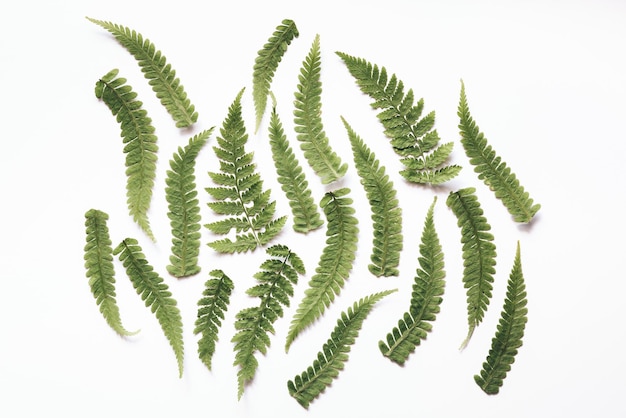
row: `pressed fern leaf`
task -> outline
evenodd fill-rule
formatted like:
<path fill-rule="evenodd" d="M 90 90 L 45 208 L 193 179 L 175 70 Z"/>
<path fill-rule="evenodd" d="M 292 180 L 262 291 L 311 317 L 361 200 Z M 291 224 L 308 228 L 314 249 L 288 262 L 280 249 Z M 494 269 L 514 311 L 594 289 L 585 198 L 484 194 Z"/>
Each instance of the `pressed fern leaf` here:
<path fill-rule="evenodd" d="M 167 173 L 165 194 L 168 205 L 168 213 L 172 234 L 171 254 L 169 259 L 170 263 L 167 267 L 167 271 L 174 276 L 180 278 L 195 275 L 201 270 L 198 261 L 200 242 L 200 209 L 196 189 L 194 172 L 196 157 L 207 142 L 213 128 L 200 133 L 191 138 L 185 148 L 179 147 L 178 152 L 174 154 L 170 162 L 170 169 Z"/>
<path fill-rule="evenodd" d="M 365 297 L 354 303 L 348 310 L 343 312 L 329 338 L 310 367 L 292 380 L 288 381 L 287 386 L 290 395 L 297 400 L 299 404 L 308 409 L 309 405 L 329 386 L 343 368 L 345 363 L 349 358 L 348 354 L 358 335 L 364 321 L 376 303 L 383 298 L 398 290 L 394 289 L 373 294 Z"/>
<path fill-rule="evenodd" d="M 283 306 L 289 307 L 291 298 L 294 292 L 293 286 L 297 284 L 299 274 L 305 274 L 305 268 L 301 259 L 287 247 L 283 245 L 275 245 L 267 249 L 267 253 L 271 258 L 264 262 L 255 276 L 259 284 L 247 290 L 247 295 L 261 299 L 259 305 L 241 310 L 236 316 L 235 327 L 237 331 L 231 342 L 235 343 L 234 349 L 236 353 L 234 365 L 239 367 L 238 376 L 238 397 L 241 398 L 245 389 L 245 385 L 253 379 L 259 362 L 254 356 L 258 352 L 265 354 L 270 344 L 269 334 L 275 334 L 273 323 L 279 318 L 283 317 Z"/>
<path fill-rule="evenodd" d="M 457 218 L 458 225 L 461 229 L 461 237 L 464 265 L 463 280 L 464 286 L 467 290 L 467 300 L 469 331 L 467 337 L 460 348 L 464 348 L 470 340 L 475 328 L 482 320 L 489 304 L 492 294 L 493 275 L 495 274 L 496 256 L 496 248 L 494 242 L 494 236 L 490 233 L 491 227 L 484 216 L 473 187 L 469 187 L 450 193 L 446 202 Z"/>
<path fill-rule="evenodd" d="M 319 35 L 317 35 L 307 56 L 303 62 L 299 76 L 299 82 L 295 96 L 294 124 L 300 146 L 308 163 L 319 177 L 323 184 L 329 184 L 343 177 L 347 171 L 347 164 L 342 163 L 341 159 L 330 147 L 329 140 L 324 131 L 321 116 L 321 101 L 322 85 L 320 77 L 321 73 L 321 57 Z"/>
<path fill-rule="evenodd" d="M 253 77 L 252 90 L 256 116 L 256 125 L 255 132 L 258 130 L 266 108 L 271 83 L 276 70 L 288 47 L 293 40 L 299 36 L 298 30 L 294 21 L 288 19 L 284 19 L 274 32 L 262 49 L 258 51 L 253 68 Z"/>
<path fill-rule="evenodd" d="M 174 351 L 178 364 L 179 374 L 182 378 L 184 350 L 182 331 L 182 322 L 181 315 L 176 302 L 164 281 L 147 261 L 136 239 L 126 238 L 113 250 L 113 254 L 117 256 L 122 263 L 133 286 L 142 299 L 155 315 L 165 335 Z"/>
<path fill-rule="evenodd" d="M 326 193 L 320 203 L 327 219 L 326 243 L 314 274 L 309 282 L 309 286 L 291 322 L 287 337 L 285 350 L 288 351 L 290 346 L 297 336 L 302 331 L 320 317 L 340 292 L 351 271 L 356 253 L 358 237 L 358 220 L 354 215 L 355 211 L 352 206 L 353 200 L 347 196 L 351 190 L 347 188 L 343 188 Z"/>
<path fill-rule="evenodd" d="M 220 161 L 221 173 L 210 172 L 208 174 L 217 186 L 205 189 L 216 200 L 207 204 L 216 214 L 227 216 L 225 219 L 207 224 L 207 228 L 214 233 L 224 235 L 236 230 L 234 240 L 227 238 L 208 243 L 210 247 L 221 253 L 230 253 L 251 251 L 266 244 L 280 232 L 286 222 L 285 216 L 275 219 L 275 201 L 270 201 L 270 190 L 263 191 L 263 183 L 253 161 L 253 154 L 244 152 L 248 137 L 242 117 L 241 99 L 244 89 L 242 89 L 230 107 L 226 118 L 220 131 L 221 135 L 217 137 L 218 146 L 213 147 L 216 155 Z"/>
<path fill-rule="evenodd" d="M 221 270 L 213 270 L 209 274 L 212 278 L 206 281 L 202 297 L 198 302 L 198 311 L 194 331 L 195 335 L 202 334 L 198 342 L 198 353 L 199 357 L 209 370 L 211 370 L 213 357 L 218 339 L 218 332 L 220 328 L 226 312 L 230 303 L 230 297 L 234 288 L 234 284 L 230 278 Z"/>
<path fill-rule="evenodd" d="M 387 335 L 386 342 L 380 341 L 379 348 L 383 355 L 399 365 L 403 365 L 411 354 L 432 329 L 432 324 L 440 310 L 445 284 L 444 257 L 439 239 L 434 223 L 433 214 L 436 201 L 436 196 L 428 211 L 424 225 L 421 238 L 419 264 L 414 281 L 409 309 L 398 322 L 398 326 L 393 328 L 392 332 Z"/>
<path fill-rule="evenodd" d="M 115 282 L 115 277 L 110 236 L 107 224 L 109 217 L 107 213 L 94 209 L 90 209 L 85 213 L 86 243 L 84 250 L 84 257 L 86 272 L 90 288 L 102 315 L 111 328 L 121 336 L 135 335 L 139 331 L 131 332 L 126 330 L 122 324 L 119 309 L 116 301 Z"/>
<path fill-rule="evenodd" d="M 399 276 L 398 264 L 399 266 L 400 253 L 403 247 L 402 224 L 402 212 L 398 202 L 393 184 L 372 152 L 346 121 L 343 117 L 342 120 L 347 130 L 353 153 L 355 165 L 362 184 L 365 189 L 372 213 L 374 237 L 372 254 L 370 258 L 371 262 L 368 267 L 370 272 L 376 276 Z"/>
<path fill-rule="evenodd" d="M 389 79 L 386 69 L 372 64 L 361 58 L 354 57 L 342 52 L 337 52 L 363 93 L 373 99 L 371 106 L 379 111 L 378 118 L 385 130 L 385 135 L 391 140 L 391 144 L 395 152 L 401 157 L 401 161 L 405 167 L 400 173 L 404 178 L 411 182 L 423 184 L 441 184 L 457 176 L 461 169 L 459 165 L 445 165 L 453 148 L 453 143 L 439 144 L 440 139 L 436 130 L 434 131 L 435 113 L 432 112 L 422 117 L 424 106 L 423 98 L 415 102 L 413 90 L 404 91 L 404 84 L 393 74 Z"/>
<path fill-rule="evenodd" d="M 156 169 L 158 145 L 151 119 L 142 107 L 142 102 L 136 99 L 137 95 L 127 83 L 125 78 L 116 78 L 119 70 L 115 69 L 105 75 L 96 82 L 95 95 L 107 105 L 120 124 L 126 158 L 127 194 L 127 203 L 130 215 L 154 242 L 154 236 L 151 230 L 147 214 L 151 201 Z"/>
<path fill-rule="evenodd" d="M 479 375 L 474 375 L 474 380 L 483 391 L 488 394 L 497 394 L 514 361 L 519 349 L 522 345 L 522 341 L 527 320 L 527 297 L 521 263 L 520 246 L 518 242 L 514 264 L 508 282 L 506 297 L 496 333 L 492 341 L 491 349 Z"/>
<path fill-rule="evenodd" d="M 135 58 L 157 97 L 173 118 L 177 127 L 189 127 L 197 121 L 198 115 L 190 101 L 174 70 L 160 51 L 156 49 L 155 45 L 134 30 L 117 24 L 87 17 L 89 21 L 98 25 L 110 32 Z"/>
<path fill-rule="evenodd" d="M 462 144 L 466 154 L 479 178 L 493 191 L 495 195 L 505 206 L 516 222 L 529 223 L 542 205 L 534 204 L 533 200 L 520 184 L 516 177 L 488 143 L 484 135 L 476 124 L 470 113 L 465 90 L 465 85 L 461 81 L 461 90 L 458 111 L 460 122 L 459 126 Z"/>

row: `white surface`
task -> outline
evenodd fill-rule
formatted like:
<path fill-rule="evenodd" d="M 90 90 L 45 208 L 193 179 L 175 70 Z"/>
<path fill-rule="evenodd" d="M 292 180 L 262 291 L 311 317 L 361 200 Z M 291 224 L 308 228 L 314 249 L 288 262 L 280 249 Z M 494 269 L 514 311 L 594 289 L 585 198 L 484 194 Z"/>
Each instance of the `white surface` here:
<path fill-rule="evenodd" d="M 0 209 L 0 325 L 0 417 L 64 416 L 69 417 L 141 416 L 298 417 L 452 417 L 626 417 L 623 396 L 626 390 L 624 275 L 624 152 L 626 5 L 619 1 L 489 2 L 316 2 L 306 6 L 298 2 L 189 2 L 68 1 L 59 6 L 41 0 L 8 5 L 0 16 L 0 40 L 2 93 L 0 185 L 4 197 Z M 324 124 L 333 147 L 351 167 L 342 184 L 351 187 L 360 222 L 360 243 L 353 273 L 339 298 L 316 324 L 296 340 L 287 355 L 283 348 L 288 325 L 315 268 L 325 239 L 323 228 L 303 239 L 288 228 L 274 243 L 285 243 L 304 258 L 308 273 L 299 283 L 292 305 L 278 322 L 268 355 L 259 357 L 257 377 L 238 402 L 232 349 L 233 319 L 238 310 L 257 303 L 244 294 L 265 253 L 217 257 L 205 244 L 211 237 L 203 229 L 202 274 L 180 282 L 165 273 L 170 241 L 163 190 L 168 160 L 176 148 L 201 129 L 221 125 L 229 104 L 243 86 L 250 149 L 282 215 L 290 212 L 277 182 L 266 136 L 267 120 L 255 136 L 250 82 L 255 54 L 283 18 L 294 19 L 301 33 L 288 50 L 273 82 L 281 117 L 317 200 L 325 191 L 302 158 L 292 130 L 292 105 L 299 67 L 317 33 L 321 34 Z M 334 51 L 343 51 L 386 67 L 425 100 L 426 109 L 437 111 L 437 128 L 444 141 L 456 141 L 452 161 L 465 167 L 460 177 L 438 189 L 408 186 L 397 174 L 399 165 L 373 113 Z M 121 266 L 117 265 L 118 299 L 124 324 L 142 333 L 123 341 L 105 324 L 89 291 L 83 268 L 84 214 L 90 207 L 107 211 L 113 245 L 128 235 L 139 239 L 150 261 L 169 284 L 183 314 L 186 353 L 184 378 L 178 380 L 175 358 L 156 321 L 134 293 Z M 161 148 L 151 218 L 158 242 L 152 245 L 127 217 L 120 131 L 108 109 L 93 96 L 94 81 L 113 68 L 119 68 L 139 95 L 155 124 Z M 434 195 L 439 196 L 435 219 L 446 257 L 447 285 L 443 304 L 432 333 L 402 369 L 381 356 L 376 345 L 408 307 L 423 219 Z M 367 272 L 371 242 L 369 212 L 339 115 L 345 116 L 386 167 L 399 193 L 405 224 L 400 278 L 375 278 Z M 490 308 L 465 352 L 457 350 L 467 331 L 459 229 L 444 200 L 450 190 L 474 185 L 493 229 L 498 252 L 496 281 Z M 471 170 L 458 139 L 456 110 L 461 77 L 465 81 L 471 111 L 482 131 L 542 208 L 532 227 L 518 227 Z M 310 365 L 342 311 L 362 296 L 390 287 L 401 290 L 380 302 L 368 317 L 339 378 L 306 411 L 288 395 L 285 383 Z M 500 312 L 517 240 L 521 243 L 529 303 L 529 320 L 523 345 L 499 395 L 488 397 L 472 381 L 486 357 Z M 156 44 L 176 70 L 200 116 L 193 130 L 179 132 L 149 89 L 133 58 L 103 29 L 85 20 L 85 15 L 133 27 Z M 237 287 L 221 333 L 211 373 L 198 361 L 193 330 L 197 304 L 209 270 L 221 268 L 235 280 Z M 218 167 L 211 149 L 215 137 L 198 158 L 197 185 L 209 186 L 207 172 Z M 212 218 L 201 192 L 203 223 Z"/>

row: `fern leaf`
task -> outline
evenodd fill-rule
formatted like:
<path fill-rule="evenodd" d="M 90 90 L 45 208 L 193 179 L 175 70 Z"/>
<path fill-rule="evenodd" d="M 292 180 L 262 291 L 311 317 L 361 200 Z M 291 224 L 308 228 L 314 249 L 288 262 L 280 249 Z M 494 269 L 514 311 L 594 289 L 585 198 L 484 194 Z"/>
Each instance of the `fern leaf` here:
<path fill-rule="evenodd" d="M 170 263 L 167 267 L 167 271 L 174 276 L 180 278 L 195 275 L 200 271 L 198 260 L 200 244 L 200 209 L 196 189 L 194 172 L 196 157 L 207 142 L 213 128 L 206 130 L 191 138 L 185 148 L 179 147 L 178 152 L 174 154 L 170 162 L 170 168 L 167 172 L 166 185 L 166 199 L 168 203 L 168 213 L 172 234 L 171 254 L 169 259 Z"/>
<path fill-rule="evenodd" d="M 465 90 L 465 86 L 462 81 L 458 113 L 460 121 L 459 126 L 462 144 L 466 154 L 479 178 L 488 186 L 501 201 L 516 222 L 527 223 L 531 221 L 540 208 L 541 204 L 535 204 L 521 185 L 515 175 L 507 165 L 496 153 L 490 145 L 484 135 L 476 124 L 470 113 Z"/>
<path fill-rule="evenodd" d="M 496 248 L 494 242 L 494 236 L 490 233 L 491 227 L 484 216 L 478 200 L 475 194 L 475 188 L 471 187 L 450 193 L 446 203 L 458 219 L 458 225 L 461 229 L 461 237 L 464 265 L 463 279 L 464 285 L 467 290 L 467 300 L 469 331 L 467 337 L 460 348 L 464 348 L 470 340 L 475 328 L 482 320 L 489 304 L 492 294 L 493 275 L 495 274 L 496 254 Z"/>
<path fill-rule="evenodd" d="M 491 349 L 479 375 L 474 375 L 474 380 L 483 391 L 488 394 L 497 394 L 513 364 L 519 349 L 522 345 L 522 341 L 527 320 L 527 297 L 521 263 L 520 246 L 518 242 L 514 264 L 508 282 L 506 297 L 495 336 L 492 341 Z"/>
<path fill-rule="evenodd" d="M 294 122 L 300 146 L 308 163 L 320 178 L 322 184 L 329 184 L 343 177 L 347 171 L 347 164 L 343 164 L 340 158 L 330 147 L 329 140 L 324 131 L 321 116 L 321 100 L 322 86 L 320 78 L 321 72 L 321 58 L 319 34 L 315 38 L 309 53 L 303 62 L 301 67 L 295 100 Z"/>
<path fill-rule="evenodd" d="M 126 238 L 113 250 L 113 254 L 118 256 L 126 270 L 128 276 L 138 294 L 155 315 L 175 354 L 178 364 L 179 376 L 182 378 L 184 350 L 182 331 L 182 318 L 176 302 L 164 281 L 147 261 L 136 239 Z"/>
<path fill-rule="evenodd" d="M 433 202 L 428 211 L 421 238 L 419 264 L 414 281 L 409 309 L 398 322 L 398 326 L 393 328 L 392 332 L 387 335 L 386 342 L 380 341 L 379 347 L 383 355 L 399 365 L 403 365 L 411 354 L 432 329 L 432 324 L 440 310 L 445 284 L 444 257 L 438 235 L 434 225 L 433 214 L 437 198 Z"/>
<path fill-rule="evenodd" d="M 127 203 L 130 215 L 154 242 L 155 239 L 150 227 L 147 213 L 150 206 L 154 184 L 158 146 L 151 120 L 142 106 L 142 102 L 136 99 L 137 95 L 127 83 L 125 78 L 117 78 L 118 70 L 114 69 L 97 81 L 94 94 L 107 105 L 120 124 L 126 158 L 127 194 Z"/>
<path fill-rule="evenodd" d="M 260 302 L 258 306 L 241 310 L 236 316 L 235 327 L 237 331 L 232 340 L 236 354 L 234 364 L 239 367 L 238 376 L 238 399 L 242 396 L 246 385 L 254 378 L 258 364 L 255 354 L 259 352 L 265 354 L 270 345 L 269 333 L 274 334 L 273 323 L 279 318 L 283 317 L 283 306 L 289 307 L 291 298 L 294 292 L 293 286 L 297 284 L 299 274 L 305 274 L 305 269 L 302 260 L 285 245 L 275 245 L 267 249 L 267 254 L 272 257 L 264 262 L 260 267 L 260 271 L 254 275 L 259 284 L 247 290 L 247 295 L 259 298 Z"/>
<path fill-rule="evenodd" d="M 134 30 L 117 24 L 87 17 L 89 21 L 109 31 L 128 52 L 137 60 L 141 70 L 151 86 L 157 97 L 173 118 L 177 127 L 189 127 L 197 121 L 198 115 L 190 101 L 174 70 L 160 51 L 156 49 L 155 45 Z"/>
<path fill-rule="evenodd" d="M 327 219 L 326 243 L 314 274 L 309 282 L 309 286 L 291 322 L 285 347 L 286 352 L 299 333 L 319 318 L 340 292 L 351 271 L 356 253 L 358 237 L 358 220 L 354 215 L 355 211 L 352 207 L 353 200 L 347 196 L 351 191 L 347 188 L 342 188 L 325 194 L 320 203 Z"/>
<path fill-rule="evenodd" d="M 373 242 L 373 250 L 370 258 L 371 262 L 368 267 L 370 272 L 376 276 L 396 276 L 400 274 L 398 268 L 400 257 L 400 253 L 403 247 L 402 226 L 402 212 L 398 202 L 393 184 L 372 152 L 346 121 L 341 118 L 347 130 L 349 139 L 351 143 L 356 168 L 366 192 L 372 213 L 374 237 Z"/>
<path fill-rule="evenodd" d="M 394 289 L 373 294 L 365 297 L 354 303 L 348 310 L 343 312 L 329 338 L 310 367 L 292 380 L 288 381 L 287 385 L 289 393 L 301 405 L 307 409 L 312 402 L 330 385 L 344 367 L 345 362 L 348 361 L 351 347 L 355 342 L 364 321 L 376 303 L 383 298 L 398 290 Z"/>

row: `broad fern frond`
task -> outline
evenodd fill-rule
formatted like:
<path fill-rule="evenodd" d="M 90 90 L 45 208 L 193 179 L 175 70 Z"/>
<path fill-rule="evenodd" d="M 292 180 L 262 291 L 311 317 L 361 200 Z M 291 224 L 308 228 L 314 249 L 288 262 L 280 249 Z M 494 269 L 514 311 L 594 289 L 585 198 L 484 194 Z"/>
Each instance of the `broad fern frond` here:
<path fill-rule="evenodd" d="M 321 59 L 319 34 L 315 38 L 309 53 L 303 62 L 301 67 L 295 100 L 294 120 L 297 139 L 301 142 L 300 146 L 308 163 L 320 178 L 322 184 L 329 184 L 343 177 L 347 171 L 347 164 L 343 164 L 340 157 L 329 147 L 329 140 L 324 131 L 321 116 L 321 100 L 322 86 L 320 78 L 321 72 Z"/>
<path fill-rule="evenodd" d="M 428 211 L 421 238 L 419 264 L 413 286 L 409 310 L 398 322 L 398 326 L 394 328 L 387 336 L 386 343 L 380 340 L 379 345 L 382 354 L 398 364 L 403 365 L 411 354 L 432 329 L 432 324 L 440 310 L 445 284 L 444 257 L 439 239 L 435 227 L 433 217 L 434 208 L 436 200 L 436 196 Z"/>
<path fill-rule="evenodd" d="M 177 127 L 189 127 L 197 121 L 198 115 L 190 101 L 174 70 L 160 51 L 156 49 L 155 45 L 134 30 L 117 24 L 87 17 L 89 21 L 98 25 L 110 32 L 136 59 L 141 69 L 156 95 L 175 121 Z"/>
<path fill-rule="evenodd" d="M 492 341 L 491 349 L 479 375 L 474 376 L 475 381 L 486 394 L 497 394 L 513 364 L 519 349 L 522 345 L 522 341 L 527 320 L 527 297 L 521 263 L 520 246 L 518 242 L 514 263 L 508 283 L 506 297 L 496 333 Z"/>
<path fill-rule="evenodd" d="M 435 116 L 434 111 L 422 117 L 424 105 L 423 98 L 415 102 L 414 94 L 411 89 L 405 93 L 403 82 L 398 79 L 394 73 L 389 79 L 386 69 L 372 64 L 361 58 L 357 58 L 341 52 L 337 52 L 363 93 L 373 99 L 371 106 L 379 111 L 378 118 L 385 130 L 385 135 L 391 140 L 391 144 L 395 152 L 401 157 L 401 161 L 406 168 L 399 173 L 410 182 L 425 184 L 441 184 L 457 176 L 461 169 L 459 165 L 444 165 L 448 159 L 453 147 L 452 143 L 439 144 L 440 139 L 436 130 L 434 130 Z"/>
<path fill-rule="evenodd" d="M 400 253 L 403 247 L 402 224 L 402 212 L 396 197 L 396 191 L 392 182 L 385 172 L 385 168 L 381 166 L 375 155 L 343 118 L 341 118 L 347 130 L 353 153 L 355 165 L 362 184 L 365 189 L 372 213 L 374 235 L 371 262 L 368 267 L 370 272 L 376 276 L 399 276 L 398 264 L 399 266 Z"/>
<path fill-rule="evenodd" d="M 236 353 L 234 365 L 239 366 L 238 377 L 238 398 L 242 397 L 246 384 L 254 378 L 258 364 L 255 354 L 259 352 L 265 354 L 270 344 L 269 334 L 275 334 L 273 323 L 284 315 L 282 306 L 289 307 L 291 298 L 294 292 L 293 286 L 297 284 L 299 274 L 305 274 L 305 269 L 302 260 L 285 245 L 276 245 L 267 249 L 267 254 L 272 257 L 264 262 L 255 276 L 259 284 L 247 290 L 247 295 L 259 298 L 260 302 L 258 306 L 241 310 L 236 316 L 235 327 L 237 331 L 231 342 L 235 343 L 234 349 Z"/>
<path fill-rule="evenodd" d="M 176 302 L 164 281 L 147 261 L 136 239 L 126 238 L 113 250 L 113 254 L 118 256 L 126 270 L 128 276 L 138 294 L 155 315 L 175 354 L 178 364 L 179 376 L 182 377 L 184 352 L 182 321 L 181 315 Z"/>
<path fill-rule="evenodd" d="M 167 267 L 167 271 L 174 276 L 180 278 L 195 275 L 200 271 L 198 260 L 200 244 L 200 209 L 196 189 L 194 172 L 196 157 L 207 142 L 213 128 L 206 130 L 191 138 L 185 148 L 179 147 L 178 152 L 174 154 L 170 162 L 170 168 L 167 172 L 166 182 L 167 186 L 165 190 L 172 235 L 171 255 L 169 259 L 170 263 Z"/>
<path fill-rule="evenodd" d="M 125 78 L 116 78 L 119 70 L 115 69 L 105 75 L 96 82 L 95 95 L 107 105 L 120 124 L 126 158 L 127 194 L 127 203 L 130 215 L 154 242 L 154 236 L 151 230 L 147 214 L 151 201 L 155 176 L 158 146 L 151 120 L 142 106 L 142 102 L 136 99 L 137 95 L 127 83 Z"/>
<path fill-rule="evenodd" d="M 292 380 L 288 381 L 287 385 L 289 393 L 299 404 L 308 409 L 309 405 L 329 386 L 343 368 L 345 363 L 349 358 L 349 354 L 351 347 L 355 342 L 364 321 L 376 303 L 383 298 L 398 290 L 394 289 L 373 294 L 365 297 L 354 303 L 348 310 L 343 312 L 329 338 L 310 367 Z"/>
<path fill-rule="evenodd" d="M 465 85 L 461 81 L 461 90 L 458 111 L 460 122 L 459 126 L 462 144 L 466 154 L 479 178 L 488 186 L 501 201 L 516 222 L 529 223 L 542 205 L 534 204 L 529 195 L 520 184 L 516 177 L 488 143 L 484 135 L 476 124 L 470 113 L 465 92 Z"/>
<path fill-rule="evenodd" d="M 291 322 L 287 337 L 285 348 L 287 352 L 290 346 L 297 336 L 302 331 L 320 317 L 340 292 L 351 271 L 356 253 L 358 237 L 358 220 L 354 215 L 355 211 L 352 206 L 353 200 L 347 196 L 351 191 L 347 188 L 342 188 L 325 194 L 320 203 L 327 219 L 326 244 L 319 261 L 315 273 L 309 282 L 309 286 Z"/>
<path fill-rule="evenodd" d="M 475 328 L 483 319 L 492 295 L 492 284 L 494 279 L 496 260 L 496 248 L 494 242 L 494 236 L 490 233 L 491 227 L 484 216 L 473 186 L 450 193 L 446 203 L 456 216 L 458 225 L 461 229 L 461 237 L 464 265 L 463 280 L 464 286 L 467 290 L 467 301 L 469 332 L 461 347 L 464 348 L 470 340 Z"/>

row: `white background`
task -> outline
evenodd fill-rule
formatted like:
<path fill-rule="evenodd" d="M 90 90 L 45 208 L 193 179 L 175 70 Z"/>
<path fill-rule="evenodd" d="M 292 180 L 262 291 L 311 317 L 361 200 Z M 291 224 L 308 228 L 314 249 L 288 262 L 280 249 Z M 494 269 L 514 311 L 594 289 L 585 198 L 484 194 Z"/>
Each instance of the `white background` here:
<path fill-rule="evenodd" d="M 425 1 L 295 2 L 87 1 L 24 1 L 2 6 L 0 17 L 1 103 L 0 204 L 0 417 L 214 416 L 219 417 L 415 417 L 624 417 L 626 388 L 624 274 L 624 118 L 626 114 L 626 5 L 620 1 L 479 2 Z M 281 215 L 290 211 L 276 179 L 267 137 L 267 118 L 256 136 L 251 96 L 252 67 L 256 54 L 283 18 L 294 19 L 301 34 L 290 46 L 273 80 L 279 113 L 317 202 L 325 191 L 341 185 L 351 187 L 359 220 L 360 238 L 354 269 L 340 296 L 323 317 L 296 340 L 287 355 L 283 348 L 288 326 L 316 265 L 325 240 L 325 227 L 305 237 L 291 232 L 291 221 L 274 243 L 284 243 L 303 257 L 307 270 L 284 317 L 278 320 L 268 355 L 260 356 L 256 378 L 238 402 L 232 343 L 234 314 L 257 302 L 244 294 L 265 255 L 263 251 L 220 257 L 204 244 L 214 238 L 203 228 L 200 275 L 180 281 L 166 274 L 170 239 L 164 195 L 165 172 L 172 153 L 199 130 L 220 126 L 237 91 L 246 86 L 243 103 L 251 151 Z M 437 114 L 436 127 L 443 141 L 455 141 L 452 161 L 465 167 L 458 178 L 439 188 L 409 186 L 398 174 L 400 166 L 372 110 L 334 51 L 360 56 L 395 73 Z M 186 357 L 184 377 L 178 378 L 175 358 L 154 317 L 135 294 L 120 265 L 116 264 L 118 300 L 124 325 L 140 334 L 124 340 L 107 327 L 89 290 L 83 264 L 84 213 L 92 207 L 107 212 L 113 246 L 128 235 L 138 239 L 151 263 L 169 284 L 183 315 Z M 96 79 L 116 67 L 138 93 L 153 120 L 159 139 L 159 163 L 150 218 L 158 241 L 152 244 L 127 216 L 123 155 L 119 127 L 107 108 L 92 94 Z M 424 215 L 434 196 L 439 196 L 434 218 L 445 253 L 447 284 L 441 311 L 429 336 L 401 368 L 381 356 L 376 345 L 407 311 Z M 398 278 L 376 278 L 367 272 L 371 242 L 370 210 L 358 179 L 340 114 L 367 141 L 395 183 L 404 215 L 404 246 Z M 451 190 L 474 186 L 496 237 L 498 260 L 492 302 L 485 318 L 465 351 L 457 350 L 467 331 L 459 228 L 444 199 Z M 322 186 L 304 161 L 293 132 L 293 97 L 299 68 L 316 34 L 321 34 L 323 122 L 333 148 L 351 168 L 340 185 Z M 470 108 L 482 131 L 542 209 L 531 226 L 518 226 L 473 172 L 459 142 L 456 111 L 461 79 L 465 81 Z M 287 393 L 286 382 L 309 366 L 334 327 L 338 315 L 361 296 L 392 287 L 400 290 L 378 303 L 368 317 L 340 376 L 306 411 Z M 520 243 L 530 309 L 524 343 L 498 396 L 486 396 L 473 381 L 487 354 L 495 330 L 518 239 Z M 172 63 L 200 117 L 192 130 L 178 131 L 149 88 L 133 58 L 103 29 L 85 20 L 85 15 L 129 26 L 150 39 Z M 210 269 L 221 268 L 237 283 L 210 371 L 198 360 L 193 326 L 198 301 Z M 196 162 L 204 224 L 215 218 L 206 205 L 207 171 L 218 170 L 212 150 L 215 134 Z"/>

